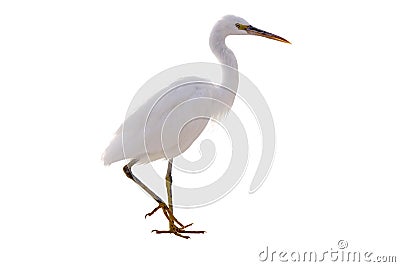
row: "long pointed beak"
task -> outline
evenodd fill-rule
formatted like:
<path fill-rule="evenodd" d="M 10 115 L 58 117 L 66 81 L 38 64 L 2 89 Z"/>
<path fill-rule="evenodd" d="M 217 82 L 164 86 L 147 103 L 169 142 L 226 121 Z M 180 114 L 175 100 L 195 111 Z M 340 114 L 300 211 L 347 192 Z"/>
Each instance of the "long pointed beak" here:
<path fill-rule="evenodd" d="M 246 30 L 248 34 L 265 37 L 274 40 L 279 41 L 285 43 L 291 44 L 289 41 L 277 35 L 261 30 L 250 25 L 244 30 Z"/>

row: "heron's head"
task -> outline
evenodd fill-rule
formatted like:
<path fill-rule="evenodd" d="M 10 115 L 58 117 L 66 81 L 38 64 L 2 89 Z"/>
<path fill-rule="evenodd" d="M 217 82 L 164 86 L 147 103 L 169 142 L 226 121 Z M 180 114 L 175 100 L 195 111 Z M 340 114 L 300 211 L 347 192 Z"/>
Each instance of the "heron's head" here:
<path fill-rule="evenodd" d="M 223 17 L 220 21 L 217 22 L 214 29 L 217 29 L 220 33 L 224 33 L 225 36 L 232 35 L 254 35 L 268 38 L 274 40 L 290 44 L 290 42 L 283 38 L 277 35 L 259 29 L 251 25 L 247 21 L 242 18 L 232 15 L 228 15 Z"/>

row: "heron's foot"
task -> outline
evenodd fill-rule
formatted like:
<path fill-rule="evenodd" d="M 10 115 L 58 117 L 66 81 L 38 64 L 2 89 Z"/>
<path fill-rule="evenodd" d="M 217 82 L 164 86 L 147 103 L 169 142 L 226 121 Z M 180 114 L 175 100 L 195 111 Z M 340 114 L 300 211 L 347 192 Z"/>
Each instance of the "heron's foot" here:
<path fill-rule="evenodd" d="M 207 232 L 203 231 L 190 231 L 184 229 L 189 226 L 190 226 L 193 224 L 188 224 L 190 225 L 184 226 L 184 228 L 180 228 L 174 225 L 170 225 L 170 229 L 168 230 L 151 230 L 157 234 L 161 234 L 166 233 L 174 234 L 180 237 L 187 239 L 191 238 L 190 237 L 183 234 L 203 234 Z"/>
<path fill-rule="evenodd" d="M 168 233 L 172 233 L 180 237 L 187 239 L 190 237 L 182 234 L 185 234 L 183 233 L 190 234 L 202 234 L 206 232 L 204 231 L 188 231 L 184 229 L 192 225 L 193 223 L 187 224 L 189 225 L 184 225 L 174 217 L 172 210 L 164 203 L 162 201 L 154 210 L 149 213 L 145 215 L 145 219 L 148 216 L 152 216 L 157 210 L 162 209 L 163 212 L 166 218 L 168 219 L 169 223 L 169 230 L 152 230 L 157 234 Z"/>
<path fill-rule="evenodd" d="M 180 229 L 184 229 L 187 227 L 191 226 L 192 224 L 187 225 L 183 225 L 179 220 L 177 220 L 173 214 L 172 210 L 163 202 L 160 202 L 158 206 L 149 213 L 148 212 L 145 216 L 146 219 L 148 217 L 146 216 L 151 216 L 157 211 L 160 209 L 162 210 L 165 216 L 169 222 L 171 228 L 174 226 Z M 178 225 L 177 227 L 175 224 L 175 223 Z"/>
<path fill-rule="evenodd" d="M 160 209 L 162 210 L 165 216 L 168 220 L 170 223 L 174 225 L 176 222 L 182 229 L 189 226 L 191 225 L 189 225 L 185 226 L 175 218 L 172 211 L 164 202 L 160 202 L 158 206 L 149 213 L 148 212 L 145 216 L 146 219 L 148 217 L 146 216 L 151 216 L 157 211 Z"/>

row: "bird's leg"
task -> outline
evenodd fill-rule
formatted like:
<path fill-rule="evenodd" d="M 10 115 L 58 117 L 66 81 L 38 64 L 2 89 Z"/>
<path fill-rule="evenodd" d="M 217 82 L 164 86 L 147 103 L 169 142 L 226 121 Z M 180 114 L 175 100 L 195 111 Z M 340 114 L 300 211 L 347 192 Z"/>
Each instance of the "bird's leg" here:
<path fill-rule="evenodd" d="M 162 202 L 165 206 L 165 204 L 161 198 L 156 194 L 152 191 L 135 176 L 133 175 L 131 171 L 131 167 L 136 163 L 136 160 L 133 160 L 123 167 L 123 170 L 127 177 L 134 181 L 137 184 L 143 189 L 156 201 L 161 204 Z"/>
<path fill-rule="evenodd" d="M 172 173 L 171 175 L 172 169 L 172 163 L 173 159 L 168 160 L 168 165 L 166 177 L 166 187 L 168 199 L 168 204 L 169 210 L 167 210 L 168 214 L 172 219 L 173 220 L 169 219 L 169 230 L 162 231 L 158 230 L 154 230 L 152 231 L 158 234 L 165 233 L 172 233 L 176 235 L 187 239 L 189 236 L 182 235 L 182 233 L 205 233 L 205 231 L 189 231 L 185 230 L 185 228 L 192 225 L 192 223 L 188 225 L 184 226 L 177 220 L 173 214 L 172 192 Z M 159 207 L 156 208 L 156 209 L 152 211 L 150 215 L 156 211 Z M 178 223 L 180 227 L 177 227 L 174 222 L 174 221 Z M 167 215 L 163 209 L 165 215 L 167 216 Z"/>
<path fill-rule="evenodd" d="M 170 159 L 168 162 L 168 166 L 166 176 L 165 178 L 166 182 L 166 187 L 168 199 L 168 206 L 170 210 L 172 215 L 173 215 L 173 211 L 172 196 L 172 187 L 171 189 L 172 183 L 172 177 L 171 173 L 172 169 L 172 163 L 173 159 Z M 173 222 L 171 225 L 171 220 L 169 226 L 170 230 L 174 227 Z"/>
<path fill-rule="evenodd" d="M 168 220 L 170 224 L 174 225 L 175 227 L 174 222 L 178 224 L 180 229 L 183 229 L 191 225 L 184 225 L 175 218 L 172 211 L 159 196 L 150 189 L 144 184 L 132 173 L 131 168 L 136 162 L 137 161 L 133 160 L 123 167 L 123 170 L 127 177 L 134 181 L 137 184 L 145 191 L 156 201 L 157 201 L 159 205 L 151 212 L 147 214 L 146 214 L 145 218 L 154 214 L 157 210 L 161 208 L 162 209 L 164 214 Z M 171 202 L 172 204 L 172 200 L 171 198 Z"/>

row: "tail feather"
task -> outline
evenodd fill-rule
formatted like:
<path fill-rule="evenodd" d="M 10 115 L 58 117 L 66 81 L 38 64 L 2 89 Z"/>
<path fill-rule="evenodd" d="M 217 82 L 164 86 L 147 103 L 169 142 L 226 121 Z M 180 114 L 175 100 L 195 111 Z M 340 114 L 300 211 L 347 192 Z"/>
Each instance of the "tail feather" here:
<path fill-rule="evenodd" d="M 116 135 L 112 140 L 109 145 L 105 150 L 102 155 L 101 159 L 106 167 L 107 166 L 108 166 L 115 162 L 119 161 L 124 159 L 124 156 L 122 144 L 122 140 L 121 135 Z"/>

